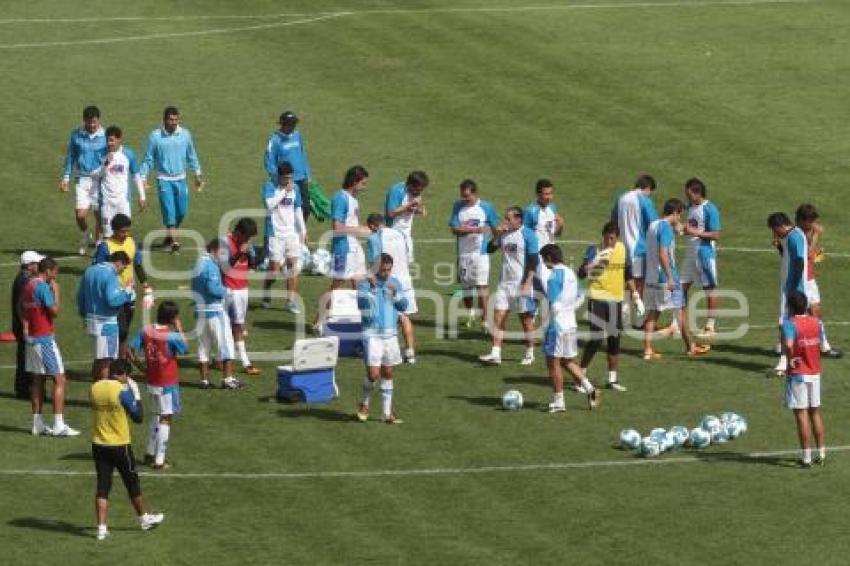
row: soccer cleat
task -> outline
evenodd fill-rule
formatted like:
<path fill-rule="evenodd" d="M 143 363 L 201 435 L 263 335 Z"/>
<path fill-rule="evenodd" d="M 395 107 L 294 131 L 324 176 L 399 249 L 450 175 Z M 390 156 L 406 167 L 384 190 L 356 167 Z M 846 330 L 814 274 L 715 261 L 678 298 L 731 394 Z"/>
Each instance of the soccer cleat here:
<path fill-rule="evenodd" d="M 369 413 L 369 409 L 367 405 L 361 404 L 355 414 L 355 418 L 360 422 L 367 422 Z"/>
<path fill-rule="evenodd" d="M 109 535 L 110 534 L 108 528 L 104 525 L 99 525 L 97 529 L 96 538 L 99 541 L 106 539 Z"/>
<path fill-rule="evenodd" d="M 394 414 L 390 414 L 388 415 L 384 415 L 382 418 L 383 423 L 392 425 L 403 424 L 404 421 L 398 417 Z"/>
<path fill-rule="evenodd" d="M 246 375 L 252 376 L 256 376 L 261 374 L 261 371 L 257 368 L 252 365 L 251 365 L 244 367 L 243 370 Z"/>
<path fill-rule="evenodd" d="M 834 359 L 839 359 L 843 357 L 843 352 L 839 350 L 833 349 L 821 353 L 822 356 L 827 358 Z"/>
<path fill-rule="evenodd" d="M 171 249 L 170 248 L 171 253 L 175 255 L 179 254 L 180 249 L 181 245 L 177 240 L 173 241 L 170 247 Z"/>
<path fill-rule="evenodd" d="M 291 302 L 290 302 L 286 304 L 286 309 L 289 313 L 294 314 L 301 314 L 302 311 L 300 309 L 295 303 Z"/>
<path fill-rule="evenodd" d="M 80 435 L 80 431 L 72 428 L 67 425 L 65 425 L 58 429 L 54 429 L 51 434 L 55 437 L 74 437 Z"/>
<path fill-rule="evenodd" d="M 599 407 L 601 403 L 601 395 L 598 389 L 595 389 L 587 395 L 589 409 L 591 410 L 595 409 Z"/>
<path fill-rule="evenodd" d="M 644 360 L 649 361 L 657 360 L 662 358 L 662 354 L 659 353 L 652 350 L 649 350 L 644 352 L 643 357 Z"/>
<path fill-rule="evenodd" d="M 408 364 L 412 365 L 416 364 L 416 359 L 415 354 L 413 354 L 405 353 L 404 358 L 404 362 Z"/>
<path fill-rule="evenodd" d="M 208 379 L 202 378 L 200 382 L 200 385 L 202 389 L 211 389 L 212 386 L 210 381 Z"/>
<path fill-rule="evenodd" d="M 48 435 L 52 435 L 52 429 L 44 424 L 34 425 L 32 428 L 32 435 L 35 436 Z"/>
<path fill-rule="evenodd" d="M 222 381 L 222 389 L 235 390 L 241 389 L 243 387 L 243 383 L 235 377 L 231 376 L 225 377 Z"/>
<path fill-rule="evenodd" d="M 170 469 L 174 466 L 173 465 L 172 463 L 166 460 L 162 464 L 158 464 L 154 463 L 151 466 L 153 470 L 158 471 L 165 471 Z"/>
<path fill-rule="evenodd" d="M 529 355 L 530 354 L 527 354 L 521 359 L 520 364 L 524 366 L 532 365 L 534 363 L 535 359 L 533 354 Z"/>
<path fill-rule="evenodd" d="M 155 514 L 151 513 L 145 513 L 139 517 L 139 523 L 142 530 L 145 531 L 150 530 L 156 527 L 164 521 L 164 514 L 160 513 Z"/>
<path fill-rule="evenodd" d="M 479 361 L 486 365 L 500 365 L 502 361 L 500 356 L 492 354 L 488 354 L 479 356 Z"/>
<path fill-rule="evenodd" d="M 626 392 L 627 388 L 616 381 L 612 381 L 614 382 L 608 382 L 606 386 L 606 388 L 616 391 L 621 392 Z"/>
<path fill-rule="evenodd" d="M 696 334 L 697 338 L 705 339 L 714 337 L 716 334 L 716 330 L 712 327 L 705 327 L 703 330 Z"/>
<path fill-rule="evenodd" d="M 564 403 L 553 402 L 548 404 L 548 412 L 551 413 L 565 412 L 567 410 Z"/>
<path fill-rule="evenodd" d="M 826 458 L 818 455 L 814 459 L 814 465 L 821 467 L 824 467 Z"/>
<path fill-rule="evenodd" d="M 696 343 L 688 353 L 688 357 L 698 357 L 706 354 L 711 351 L 711 346 L 706 344 L 700 345 Z"/>

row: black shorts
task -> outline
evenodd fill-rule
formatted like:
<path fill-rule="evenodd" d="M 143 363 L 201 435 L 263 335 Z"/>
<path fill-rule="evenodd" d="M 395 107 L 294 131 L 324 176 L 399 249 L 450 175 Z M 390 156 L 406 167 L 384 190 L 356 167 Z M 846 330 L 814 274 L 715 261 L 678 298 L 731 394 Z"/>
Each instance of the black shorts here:
<path fill-rule="evenodd" d="M 117 469 L 130 497 L 134 498 L 141 495 L 140 481 L 135 464 L 135 459 L 130 445 L 109 446 L 92 444 L 92 453 L 94 460 L 97 477 L 97 497 L 107 499 L 111 490 L 113 471 Z"/>
<path fill-rule="evenodd" d="M 133 320 L 135 308 L 135 302 L 131 302 L 123 305 L 119 310 L 117 314 L 117 319 L 119 330 L 119 340 L 122 342 L 126 341 L 129 335 L 131 325 Z"/>
<path fill-rule="evenodd" d="M 602 338 L 601 333 L 608 337 L 614 336 L 618 336 L 623 329 L 622 314 L 622 302 L 594 300 L 588 300 L 588 317 L 590 326 L 590 330 L 594 338 L 598 339 Z"/>

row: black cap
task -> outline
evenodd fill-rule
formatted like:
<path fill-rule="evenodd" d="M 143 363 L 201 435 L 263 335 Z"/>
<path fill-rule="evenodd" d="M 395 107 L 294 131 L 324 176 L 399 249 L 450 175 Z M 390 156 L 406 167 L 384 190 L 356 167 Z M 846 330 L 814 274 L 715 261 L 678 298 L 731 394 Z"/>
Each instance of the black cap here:
<path fill-rule="evenodd" d="M 297 122 L 298 119 L 294 112 L 290 111 L 285 111 L 280 115 L 279 122 L 282 123 L 293 122 Z"/>

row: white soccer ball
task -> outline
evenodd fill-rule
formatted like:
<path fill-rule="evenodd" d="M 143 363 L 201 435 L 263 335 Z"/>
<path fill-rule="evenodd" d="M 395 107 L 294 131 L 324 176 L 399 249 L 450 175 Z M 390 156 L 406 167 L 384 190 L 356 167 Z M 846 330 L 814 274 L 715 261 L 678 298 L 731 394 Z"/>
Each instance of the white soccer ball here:
<path fill-rule="evenodd" d="M 710 445 L 711 441 L 711 435 L 702 427 L 691 429 L 687 444 L 691 447 L 696 448 L 704 448 Z"/>
<path fill-rule="evenodd" d="M 506 392 L 502 397 L 502 406 L 505 410 L 514 411 L 521 409 L 523 405 L 523 397 L 521 392 L 512 389 Z"/>
<path fill-rule="evenodd" d="M 740 428 L 740 432 L 739 436 L 742 435 L 747 432 L 748 428 L 748 424 L 746 419 L 744 417 L 740 417 L 738 422 Z"/>
<path fill-rule="evenodd" d="M 737 438 L 741 435 L 741 429 L 742 425 L 740 420 L 734 420 L 730 422 L 724 424 L 727 435 L 730 440 L 733 440 Z"/>
<path fill-rule="evenodd" d="M 657 427 L 651 430 L 649 434 L 650 437 L 664 437 L 667 431 L 663 428 Z"/>
<path fill-rule="evenodd" d="M 641 441 L 641 437 L 639 432 L 634 429 L 625 429 L 620 432 L 619 440 L 621 448 L 633 450 L 639 448 Z"/>
<path fill-rule="evenodd" d="M 717 416 L 710 415 L 703 417 L 700 423 L 700 428 L 708 432 L 712 435 L 716 434 L 722 425 L 721 420 L 716 417 Z"/>
<path fill-rule="evenodd" d="M 733 412 L 724 412 L 719 417 L 722 423 L 726 424 L 730 422 L 739 420 L 741 417 L 737 414 Z"/>
<path fill-rule="evenodd" d="M 313 273 L 313 257 L 309 250 L 306 246 L 302 246 L 301 251 L 300 263 L 301 271 L 305 273 Z"/>
<path fill-rule="evenodd" d="M 644 437 L 641 441 L 639 448 L 640 455 L 646 458 L 651 458 L 659 456 L 663 451 L 662 446 L 654 439 L 650 437 Z"/>
<path fill-rule="evenodd" d="M 670 428 L 670 432 L 674 436 L 676 447 L 684 446 L 687 442 L 689 437 L 689 431 L 687 427 L 681 425 L 677 425 Z"/>
<path fill-rule="evenodd" d="M 730 438 L 727 428 L 724 424 L 715 432 L 711 434 L 711 439 L 712 443 L 722 444 L 728 442 Z"/>
<path fill-rule="evenodd" d="M 312 254 L 312 272 L 318 275 L 326 275 L 330 272 L 332 259 L 330 254 L 325 248 L 319 248 Z"/>

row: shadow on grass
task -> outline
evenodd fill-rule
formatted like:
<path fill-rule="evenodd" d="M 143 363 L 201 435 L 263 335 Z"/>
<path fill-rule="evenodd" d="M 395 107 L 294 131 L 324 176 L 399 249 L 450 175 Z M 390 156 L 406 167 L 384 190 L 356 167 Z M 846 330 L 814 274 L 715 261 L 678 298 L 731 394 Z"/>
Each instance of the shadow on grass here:
<path fill-rule="evenodd" d="M 91 406 L 88 401 L 76 399 L 65 399 L 65 406 L 70 406 L 87 408 Z M 20 401 L 29 405 L 31 401 L 28 399 L 21 399 L 15 396 L 14 394 L 6 392 L 0 392 L 0 398 L 12 399 Z M 50 395 L 45 395 L 44 404 L 49 406 L 52 403 Z M 47 389 L 51 389 L 49 385 Z"/>
<path fill-rule="evenodd" d="M 59 457 L 59 460 L 70 461 L 92 461 L 93 457 L 91 452 L 72 452 Z"/>
<path fill-rule="evenodd" d="M 484 366 L 478 359 L 478 354 L 461 351 L 446 349 L 430 348 L 416 351 L 419 356 L 424 356 L 447 357 L 470 363 L 473 363 L 480 366 Z"/>
<path fill-rule="evenodd" d="M 66 521 L 60 520 L 45 519 L 30 517 L 12 519 L 7 523 L 11 526 L 57 533 L 63 533 L 75 536 L 91 538 L 93 533 L 88 527 L 84 526 L 75 525 Z"/>
<path fill-rule="evenodd" d="M 302 405 L 298 407 L 288 408 L 282 408 L 278 410 L 278 416 L 282 418 L 310 418 L 332 422 L 355 422 L 352 413 L 347 413 L 339 410 L 322 407 L 308 407 Z"/>
<path fill-rule="evenodd" d="M 731 462 L 749 464 L 796 468 L 798 460 L 794 456 L 786 455 L 764 455 L 733 452 L 729 451 L 715 452 L 687 451 L 686 453 L 702 461 L 713 463 Z"/>
<path fill-rule="evenodd" d="M 464 401 L 470 404 L 485 407 L 489 407 L 494 410 L 506 412 L 502 405 L 501 396 L 468 396 L 454 395 L 446 397 L 451 400 Z M 523 409 L 538 410 L 548 409 L 548 404 L 537 402 L 524 402 Z"/>
<path fill-rule="evenodd" d="M 778 358 L 778 355 L 773 348 L 769 348 L 754 346 L 748 346 L 725 343 L 726 344 L 716 344 L 711 347 L 713 351 L 759 356 L 773 358 Z"/>
<path fill-rule="evenodd" d="M 25 434 L 30 435 L 32 431 L 28 428 L 11 426 L 10 425 L 0 424 L 0 433 L 12 433 Z"/>
<path fill-rule="evenodd" d="M 513 385 L 519 385 L 523 384 L 547 386 L 551 386 L 551 382 L 545 373 L 534 375 L 526 375 L 505 377 L 502 381 L 506 384 Z"/>
<path fill-rule="evenodd" d="M 267 330 L 285 330 L 294 332 L 298 329 L 295 321 L 289 320 L 280 320 L 276 319 L 274 320 L 255 320 L 251 322 L 251 327 Z"/>
<path fill-rule="evenodd" d="M 692 359 L 692 361 L 705 364 L 725 366 L 743 371 L 764 374 L 768 372 L 771 368 L 762 363 L 758 362 L 742 360 L 738 360 L 726 357 L 719 357 L 711 354 L 717 350 L 713 349 L 707 355 Z"/>

